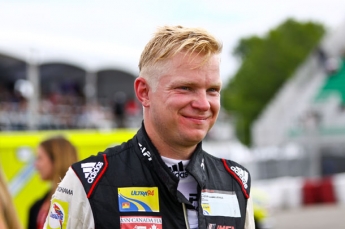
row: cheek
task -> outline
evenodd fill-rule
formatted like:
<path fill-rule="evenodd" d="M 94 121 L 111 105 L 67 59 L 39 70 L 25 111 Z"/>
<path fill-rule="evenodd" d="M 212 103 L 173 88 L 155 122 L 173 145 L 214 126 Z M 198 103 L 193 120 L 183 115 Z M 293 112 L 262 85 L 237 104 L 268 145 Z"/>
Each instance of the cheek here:
<path fill-rule="evenodd" d="M 37 170 L 42 170 L 44 168 L 44 164 L 41 159 L 37 159 L 35 162 L 35 166 Z"/>
<path fill-rule="evenodd" d="M 46 176 L 50 176 L 50 175 L 52 172 L 52 163 L 47 159 L 48 160 L 43 159 L 39 159 L 35 162 L 35 166 L 37 170 L 41 173 L 42 173 L 42 175 L 46 177 Z"/>
<path fill-rule="evenodd" d="M 172 108 L 179 108 L 188 106 L 193 100 L 194 99 L 189 96 L 185 95 L 175 95 L 168 97 L 163 100 L 165 106 Z"/>
<path fill-rule="evenodd" d="M 53 169 L 53 165 L 51 161 L 47 161 L 45 164 L 46 171 L 50 173 L 52 173 Z"/>
<path fill-rule="evenodd" d="M 218 113 L 220 109 L 220 102 L 219 98 L 214 98 L 210 100 L 210 102 L 211 110 L 216 113 Z"/>
<path fill-rule="evenodd" d="M 49 163 L 49 165 L 47 164 L 43 167 L 42 168 L 41 173 L 42 177 L 44 180 L 48 180 L 52 179 L 53 171 L 52 167 Z"/>

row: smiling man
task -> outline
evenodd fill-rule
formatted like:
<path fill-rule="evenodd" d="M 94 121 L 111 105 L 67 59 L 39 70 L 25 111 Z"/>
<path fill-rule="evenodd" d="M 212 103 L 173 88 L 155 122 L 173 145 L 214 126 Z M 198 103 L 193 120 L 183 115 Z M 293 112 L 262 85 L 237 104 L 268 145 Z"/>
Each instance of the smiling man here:
<path fill-rule="evenodd" d="M 202 141 L 216 121 L 220 108 L 220 99 L 221 81 L 219 72 L 220 56 L 222 45 L 213 36 L 203 29 L 193 28 L 185 28 L 181 26 L 166 26 L 159 29 L 146 46 L 141 56 L 139 65 L 140 73 L 134 84 L 135 92 L 143 107 L 143 125 L 134 137 L 120 146 L 113 147 L 73 165 L 59 186 L 72 191 L 68 193 L 57 190 L 53 197 L 51 206 L 58 204 L 62 213 L 59 219 L 63 228 L 113 228 L 130 229 L 134 228 L 181 229 L 185 228 L 214 229 L 226 228 L 231 229 L 254 229 L 254 224 L 252 204 L 250 197 L 250 176 L 247 170 L 235 162 L 211 156 L 202 149 Z M 52 206 L 44 228 L 55 228 L 58 223 Z"/>
<path fill-rule="evenodd" d="M 220 108 L 220 95 L 221 81 L 219 77 L 219 55 L 210 56 L 204 64 L 205 57 L 200 54 L 182 52 L 170 58 L 164 66 L 166 70 L 150 70 L 147 72 L 146 68 L 155 68 L 155 66 L 147 66 L 143 67 L 142 73 L 135 83 L 135 87 L 138 98 L 142 103 L 144 108 L 144 124 L 147 132 L 156 148 L 159 149 L 160 155 L 176 159 L 190 159 L 191 156 L 197 145 L 204 138 L 215 122 Z M 157 81 L 154 87 L 150 86 L 153 80 Z M 158 78 L 154 76 L 161 74 Z"/>

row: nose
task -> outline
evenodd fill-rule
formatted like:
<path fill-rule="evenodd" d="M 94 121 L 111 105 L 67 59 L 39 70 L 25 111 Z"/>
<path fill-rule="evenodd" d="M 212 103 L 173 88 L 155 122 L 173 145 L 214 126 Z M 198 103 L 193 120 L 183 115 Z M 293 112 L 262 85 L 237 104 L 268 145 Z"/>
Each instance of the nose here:
<path fill-rule="evenodd" d="M 207 96 L 206 92 L 203 91 L 201 92 L 196 93 L 196 95 L 191 104 L 193 108 L 198 109 L 204 111 L 206 111 L 210 109 L 210 102 Z"/>

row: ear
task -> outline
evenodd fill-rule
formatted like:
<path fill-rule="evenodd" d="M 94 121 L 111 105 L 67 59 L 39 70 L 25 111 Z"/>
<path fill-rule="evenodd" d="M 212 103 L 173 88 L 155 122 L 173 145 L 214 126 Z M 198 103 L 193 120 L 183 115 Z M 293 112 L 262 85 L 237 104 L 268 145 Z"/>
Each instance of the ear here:
<path fill-rule="evenodd" d="M 136 94 L 137 99 L 141 102 L 142 106 L 147 107 L 149 106 L 149 86 L 145 78 L 139 76 L 139 77 L 135 79 L 134 85 L 134 89 Z"/>

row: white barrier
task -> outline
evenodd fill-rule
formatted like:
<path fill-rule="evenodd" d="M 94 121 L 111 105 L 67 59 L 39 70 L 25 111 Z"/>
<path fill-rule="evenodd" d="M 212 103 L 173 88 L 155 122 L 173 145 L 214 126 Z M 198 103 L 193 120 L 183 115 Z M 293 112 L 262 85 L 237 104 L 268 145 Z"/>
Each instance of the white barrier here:
<path fill-rule="evenodd" d="M 304 196 L 303 189 L 305 182 L 310 179 L 299 177 L 282 177 L 274 179 L 266 180 L 256 180 L 252 182 L 252 188 L 265 192 L 267 196 L 269 201 L 269 205 L 274 209 L 298 208 L 304 205 L 303 194 Z M 345 204 L 345 173 L 333 175 L 332 180 L 333 190 L 328 190 L 334 192 L 336 203 L 341 204 Z M 316 181 L 322 181 L 322 178 L 315 178 Z M 316 191 L 320 191 L 319 189 L 315 189 Z"/>
<path fill-rule="evenodd" d="M 333 183 L 335 188 L 335 192 L 337 200 L 338 203 L 343 204 L 345 205 L 345 173 L 340 174 L 334 175 L 333 179 Z"/>

